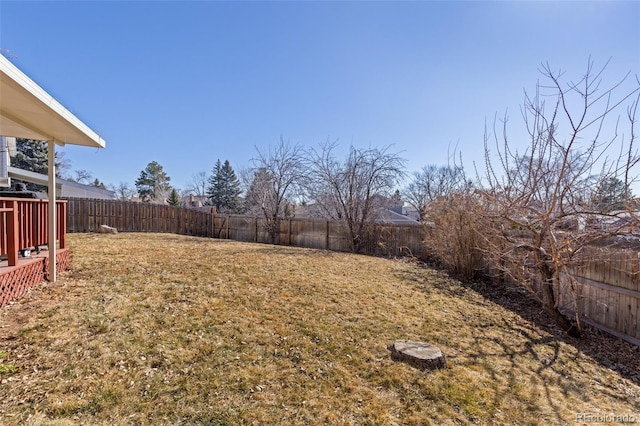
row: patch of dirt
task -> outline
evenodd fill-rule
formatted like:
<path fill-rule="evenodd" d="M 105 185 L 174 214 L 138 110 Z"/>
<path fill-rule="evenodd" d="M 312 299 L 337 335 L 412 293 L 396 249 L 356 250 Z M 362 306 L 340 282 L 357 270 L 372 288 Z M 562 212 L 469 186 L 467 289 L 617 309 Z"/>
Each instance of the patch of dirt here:
<path fill-rule="evenodd" d="M 45 281 L 35 286 L 29 290 L 16 301 L 12 301 L 0 309 L 0 340 L 9 339 L 15 336 L 16 331 L 24 328 L 34 321 L 36 321 L 41 313 L 57 307 L 62 299 L 69 300 L 79 295 L 75 292 L 69 292 L 68 278 L 70 277 L 71 272 L 67 271 L 58 275 L 58 281 L 53 284 Z M 74 286 L 82 285 L 82 281 L 74 280 Z"/>
<path fill-rule="evenodd" d="M 23 328 L 31 321 L 35 319 L 42 310 L 54 306 L 55 302 L 47 297 L 43 297 L 50 285 L 48 282 L 44 282 L 31 289 L 17 301 L 12 301 L 0 309 L 0 340 L 8 339 L 15 335 L 16 330 Z"/>

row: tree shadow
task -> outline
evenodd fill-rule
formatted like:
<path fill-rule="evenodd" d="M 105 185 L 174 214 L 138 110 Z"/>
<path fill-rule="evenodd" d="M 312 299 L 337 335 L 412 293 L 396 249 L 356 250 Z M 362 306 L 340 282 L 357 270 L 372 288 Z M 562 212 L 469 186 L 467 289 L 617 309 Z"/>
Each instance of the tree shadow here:
<path fill-rule="evenodd" d="M 524 290 L 513 286 L 478 281 L 476 282 L 461 282 L 462 285 L 480 294 L 485 298 L 517 314 L 521 317 L 535 324 L 558 340 L 576 348 L 578 352 L 594 360 L 601 366 L 616 372 L 616 373 L 640 386 L 640 354 L 638 346 L 589 325 L 583 323 L 584 331 L 582 338 L 571 337 L 564 333 L 548 315 L 539 302 L 534 299 Z"/>
<path fill-rule="evenodd" d="M 435 271 L 430 265 L 422 264 L 413 273 L 403 273 L 402 279 L 411 281 L 424 292 L 430 293 L 435 290 L 455 298 L 465 298 L 470 291 L 479 295 L 485 300 L 500 306 L 514 313 L 547 334 L 544 338 L 531 335 L 531 330 L 516 324 L 509 323 L 504 319 L 503 328 L 507 328 L 525 338 L 527 342 L 524 348 L 513 348 L 503 342 L 493 341 L 492 343 L 501 346 L 504 355 L 512 359 L 527 352 L 530 356 L 539 361 L 540 365 L 535 374 L 540 375 L 546 370 L 556 370 L 557 374 L 562 374 L 558 366 L 558 353 L 560 341 L 577 349 L 572 355 L 572 367 L 586 374 L 590 374 L 581 367 L 581 360 L 587 357 L 599 365 L 640 386 L 640 348 L 631 343 L 583 323 L 584 331 L 582 338 L 570 337 L 559 328 L 537 300 L 533 299 L 526 290 L 516 286 L 482 281 L 463 281 L 450 277 L 445 271 L 435 270 L 436 274 L 443 279 L 428 280 L 429 286 L 425 285 L 425 280 L 419 271 L 423 268 Z M 541 359 L 534 349 L 541 344 L 554 348 L 554 356 Z M 477 339 L 483 339 L 480 334 Z"/>

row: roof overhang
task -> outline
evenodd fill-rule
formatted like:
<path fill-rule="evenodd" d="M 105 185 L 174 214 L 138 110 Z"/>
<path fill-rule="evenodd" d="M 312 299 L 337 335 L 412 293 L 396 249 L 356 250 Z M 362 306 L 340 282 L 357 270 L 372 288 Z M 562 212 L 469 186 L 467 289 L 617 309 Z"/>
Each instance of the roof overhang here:
<path fill-rule="evenodd" d="M 49 253 L 49 280 L 55 283 L 57 271 L 56 229 L 57 225 L 56 211 L 55 156 L 55 144 L 68 144 L 105 148 L 105 141 L 97 134 L 3 56 L 0 53 L 0 135 L 4 136 L 48 141 L 49 145 L 48 154 L 48 194 L 49 198 L 48 211 L 48 227 Z"/>
<path fill-rule="evenodd" d="M 52 141 L 60 145 L 69 144 L 105 148 L 105 142 L 102 138 L 15 66 L 0 53 L 0 135 L 13 137 Z"/>
<path fill-rule="evenodd" d="M 91 185 L 87 185 L 64 179 L 55 178 L 56 192 L 60 191 L 60 195 L 63 197 L 70 197 L 69 193 L 76 193 L 81 192 L 87 194 L 87 198 L 100 198 L 111 199 L 115 198 L 115 192 L 110 190 L 99 188 Z M 23 181 L 33 183 L 38 185 L 47 186 L 48 184 L 48 176 L 46 175 L 9 166 L 8 169 L 8 173 L 9 177 Z"/>
<path fill-rule="evenodd" d="M 47 186 L 48 184 L 48 176 L 46 175 L 13 167 L 9 166 L 8 169 L 8 175 L 13 178 L 23 181 L 33 183 L 38 185 Z M 56 187 L 58 190 L 61 189 L 62 185 L 61 179 L 56 179 Z"/>

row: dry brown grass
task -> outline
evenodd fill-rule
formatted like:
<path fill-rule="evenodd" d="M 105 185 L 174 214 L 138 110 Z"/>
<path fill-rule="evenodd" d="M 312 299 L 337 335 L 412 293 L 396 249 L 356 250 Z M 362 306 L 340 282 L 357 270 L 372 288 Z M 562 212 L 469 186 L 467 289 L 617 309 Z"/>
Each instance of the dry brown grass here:
<path fill-rule="evenodd" d="M 43 285 L 20 301 L 0 310 L 0 365 L 14 366 L 0 375 L 1 420 L 2 424 L 332 424 L 573 424 L 579 412 L 640 415 L 640 387 L 526 319 L 436 271 L 407 262 L 322 251 L 157 234 L 73 235 L 68 238 L 73 252 L 72 269 L 54 285 Z M 391 360 L 386 346 L 396 339 L 415 339 L 438 345 L 448 357 L 449 369 L 426 373 Z"/>

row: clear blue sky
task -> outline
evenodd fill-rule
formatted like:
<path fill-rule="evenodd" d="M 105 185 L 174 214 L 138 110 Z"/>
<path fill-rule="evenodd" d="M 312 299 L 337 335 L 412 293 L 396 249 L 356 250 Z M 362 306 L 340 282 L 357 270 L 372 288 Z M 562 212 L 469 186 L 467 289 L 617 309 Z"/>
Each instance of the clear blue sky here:
<path fill-rule="evenodd" d="M 534 90 L 542 61 L 579 79 L 590 55 L 598 66 L 613 58 L 604 78 L 609 83 L 629 72 L 640 74 L 640 2 L 498 2 L 354 2 L 74 1 L 0 1 L 0 47 L 12 62 L 108 141 L 105 150 L 69 146 L 63 149 L 73 169 L 85 169 L 105 183 L 133 182 L 151 160 L 160 162 L 176 187 L 185 188 L 196 171 L 210 171 L 217 159 L 229 160 L 236 171 L 248 166 L 256 151 L 277 143 L 279 138 L 309 146 L 337 138 L 343 148 L 391 145 L 407 159 L 408 172 L 429 164 L 447 164 L 448 147 L 456 144 L 468 168 L 472 161 L 482 162 L 484 121 L 508 110 L 513 123 L 519 122 L 524 90 Z M 512 139 L 526 138 L 514 129 Z"/>

